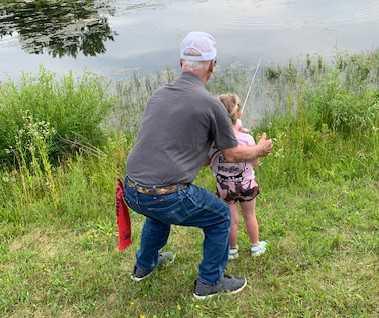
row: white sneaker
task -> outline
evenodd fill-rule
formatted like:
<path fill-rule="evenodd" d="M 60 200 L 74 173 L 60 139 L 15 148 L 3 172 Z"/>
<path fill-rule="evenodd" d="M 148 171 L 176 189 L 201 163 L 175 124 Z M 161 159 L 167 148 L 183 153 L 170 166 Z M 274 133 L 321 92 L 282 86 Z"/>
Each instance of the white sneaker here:
<path fill-rule="evenodd" d="M 252 256 L 258 256 L 265 253 L 266 251 L 267 242 L 265 241 L 260 241 L 260 242 L 251 246 L 251 252 Z"/>
<path fill-rule="evenodd" d="M 238 246 L 234 247 L 236 248 L 231 248 L 229 249 L 228 260 L 232 260 L 237 258 L 239 257 L 238 250 Z"/>

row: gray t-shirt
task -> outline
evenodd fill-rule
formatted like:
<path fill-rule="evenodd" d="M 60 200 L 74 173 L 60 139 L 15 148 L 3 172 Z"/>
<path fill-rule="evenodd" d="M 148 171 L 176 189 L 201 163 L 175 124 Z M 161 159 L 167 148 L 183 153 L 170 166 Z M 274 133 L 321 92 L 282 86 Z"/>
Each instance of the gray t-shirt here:
<path fill-rule="evenodd" d="M 183 73 L 174 83 L 165 85 L 153 94 L 145 110 L 137 140 L 132 152 L 128 155 L 127 173 L 130 178 L 139 184 L 163 186 L 180 183 L 191 183 L 199 170 L 208 160 L 208 153 L 213 142 L 219 150 L 235 147 L 237 143 L 232 128 L 231 122 L 223 105 L 215 98 L 211 96 L 200 79 L 190 73 Z"/>

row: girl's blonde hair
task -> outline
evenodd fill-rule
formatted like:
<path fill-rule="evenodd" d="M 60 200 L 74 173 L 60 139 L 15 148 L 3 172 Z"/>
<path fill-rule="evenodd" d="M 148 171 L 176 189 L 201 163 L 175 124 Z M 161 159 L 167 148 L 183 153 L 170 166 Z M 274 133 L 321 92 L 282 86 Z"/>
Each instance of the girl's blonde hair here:
<path fill-rule="evenodd" d="M 237 113 L 241 111 L 242 105 L 241 107 L 241 102 L 239 96 L 235 94 L 227 93 L 228 94 L 224 94 L 217 96 L 220 101 L 224 106 L 229 114 L 230 117 L 233 125 L 234 125 L 239 117 Z"/>

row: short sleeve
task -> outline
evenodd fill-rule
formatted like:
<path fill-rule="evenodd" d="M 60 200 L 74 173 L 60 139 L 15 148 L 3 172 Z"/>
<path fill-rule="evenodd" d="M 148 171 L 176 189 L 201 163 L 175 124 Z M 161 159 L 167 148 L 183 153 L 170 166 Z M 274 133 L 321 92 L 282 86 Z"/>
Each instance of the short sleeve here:
<path fill-rule="evenodd" d="M 238 143 L 234 134 L 231 121 L 224 107 L 215 100 L 212 108 L 211 119 L 211 137 L 214 144 L 217 149 L 221 150 L 236 147 Z"/>
<path fill-rule="evenodd" d="M 247 136 L 248 145 L 256 145 L 256 143 L 253 137 L 254 136 L 252 136 L 249 134 L 247 134 L 248 138 Z"/>

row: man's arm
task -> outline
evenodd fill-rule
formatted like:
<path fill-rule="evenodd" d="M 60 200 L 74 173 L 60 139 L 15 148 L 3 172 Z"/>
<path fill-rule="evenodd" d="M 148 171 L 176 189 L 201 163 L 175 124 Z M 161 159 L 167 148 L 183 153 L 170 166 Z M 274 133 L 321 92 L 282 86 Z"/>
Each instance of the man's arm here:
<path fill-rule="evenodd" d="M 257 145 L 238 145 L 235 147 L 222 150 L 224 157 L 227 162 L 237 162 L 252 161 L 260 157 L 263 157 L 269 154 L 272 150 L 272 140 L 267 138 L 265 134 L 263 134 Z"/>

